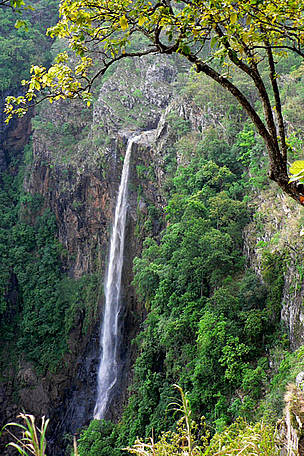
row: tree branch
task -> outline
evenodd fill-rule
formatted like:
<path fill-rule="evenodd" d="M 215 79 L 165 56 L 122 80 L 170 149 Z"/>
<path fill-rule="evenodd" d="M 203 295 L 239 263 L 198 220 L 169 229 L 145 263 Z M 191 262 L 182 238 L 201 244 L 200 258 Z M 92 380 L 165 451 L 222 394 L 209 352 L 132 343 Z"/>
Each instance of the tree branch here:
<path fill-rule="evenodd" d="M 231 47 L 228 39 L 223 41 L 223 43 L 227 51 L 230 61 L 250 77 L 253 81 L 255 86 L 258 91 L 261 100 L 263 104 L 265 116 L 268 128 L 273 139 L 276 144 L 277 149 L 279 149 L 279 145 L 277 141 L 277 132 L 276 127 L 273 116 L 271 105 L 267 91 L 265 86 L 263 80 L 260 75 L 257 66 L 254 62 L 254 56 L 247 47 L 245 43 L 242 42 L 243 47 L 248 57 L 252 62 L 252 66 L 247 65 L 243 60 L 238 57 Z M 224 34 L 219 26 L 217 26 L 216 30 L 219 36 L 226 38 Z M 237 38 L 242 41 L 240 37 Z"/>
<path fill-rule="evenodd" d="M 277 183 L 282 189 L 287 194 L 302 205 L 303 205 L 304 186 L 293 182 L 289 184 L 289 179 L 287 171 L 287 162 L 283 158 L 277 145 L 273 138 L 265 126 L 262 120 L 243 93 L 228 79 L 226 78 L 195 56 L 190 54 L 191 55 L 184 55 L 188 60 L 196 66 L 197 72 L 202 72 L 217 82 L 234 96 L 247 113 L 254 124 L 258 132 L 263 139 L 267 147 L 270 160 L 270 164 L 269 177 Z"/>
<path fill-rule="evenodd" d="M 270 78 L 272 85 L 275 100 L 276 114 L 278 120 L 279 134 L 282 150 L 282 156 L 285 162 L 287 161 L 287 150 L 285 130 L 284 122 L 282 112 L 281 102 L 279 90 L 277 83 L 274 60 L 271 48 L 268 42 L 266 42 L 266 48 L 267 52 L 270 71 Z"/>

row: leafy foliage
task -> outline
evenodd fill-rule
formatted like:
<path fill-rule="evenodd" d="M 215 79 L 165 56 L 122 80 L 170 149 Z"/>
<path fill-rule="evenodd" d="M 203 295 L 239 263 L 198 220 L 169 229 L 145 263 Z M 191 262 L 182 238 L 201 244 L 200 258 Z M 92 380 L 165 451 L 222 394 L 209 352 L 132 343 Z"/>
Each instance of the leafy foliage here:
<path fill-rule="evenodd" d="M 0 6 L 8 6 L 14 8 L 19 8 L 24 6 L 25 4 L 26 3 L 22 0 L 1 0 L 0 2 Z"/>
<path fill-rule="evenodd" d="M 206 454 L 215 455 L 229 455 L 268 456 L 275 456 L 280 454 L 280 444 L 276 435 L 275 428 L 262 422 L 259 422 L 255 424 L 248 424 L 243 420 L 239 420 L 227 428 L 221 433 L 215 435 L 211 441 L 210 446 L 211 451 Z"/>
<path fill-rule="evenodd" d="M 296 0 L 291 3 L 281 0 L 279 8 L 270 1 L 257 5 L 256 1 L 238 2 L 205 2 L 203 6 L 195 3 L 190 5 L 181 1 L 177 9 L 167 5 L 156 5 L 140 0 L 130 6 L 127 2 L 120 1 L 106 4 L 101 0 L 93 4 L 85 0 L 79 1 L 61 1 L 60 8 L 61 20 L 47 32 L 52 36 L 68 39 L 70 47 L 80 59 L 75 69 L 69 66 L 67 53 L 60 54 L 51 70 L 41 67 L 35 66 L 30 84 L 29 98 L 33 97 L 34 91 L 43 88 L 50 88 L 56 92 L 50 98 L 66 98 L 83 89 L 86 98 L 90 83 L 86 85 L 85 76 L 94 63 L 90 55 L 91 49 L 89 44 L 92 40 L 102 48 L 104 56 L 103 66 L 97 73 L 102 74 L 114 62 L 119 58 L 133 56 L 129 51 L 130 43 L 140 33 L 144 33 L 153 44 L 144 51 L 138 50 L 135 55 L 156 52 L 177 52 L 190 59 L 197 47 L 211 46 L 213 59 L 222 63 L 227 59 L 248 74 L 254 80 L 252 62 L 256 65 L 264 58 L 261 50 L 272 44 L 274 53 L 280 55 L 288 51 L 301 53 L 304 38 L 302 30 L 303 20 L 302 3 Z M 293 23 L 292 30 L 284 26 L 287 17 Z M 297 44 L 293 49 L 286 41 L 286 37 Z M 274 20 L 277 24 L 276 28 L 272 26 Z M 178 32 L 183 29 L 183 36 Z"/>
<path fill-rule="evenodd" d="M 288 352 L 286 348 L 286 343 L 280 345 L 278 344 L 271 354 L 271 358 L 274 368 L 274 374 L 271 380 L 269 390 L 261 403 L 259 410 L 259 416 L 265 421 L 274 425 L 281 416 L 283 405 L 283 398 L 287 385 L 293 383 L 299 373 L 303 372 L 304 366 L 304 351 L 302 346 L 292 353 Z"/>
<path fill-rule="evenodd" d="M 102 420 L 93 420 L 87 429 L 82 431 L 81 435 L 77 442 L 79 456 L 93 456 L 97 455 L 102 456 L 107 456 L 111 454 L 111 456 L 121 456 L 121 452 L 119 448 L 115 448 L 117 443 L 118 437 L 118 431 L 117 427 L 113 423 Z"/>
<path fill-rule="evenodd" d="M 266 356 L 280 332 L 279 317 L 284 265 L 282 255 L 263 252 L 264 286 L 252 271 L 244 271 L 244 259 L 242 255 L 242 230 L 251 216 L 242 197 L 246 188 L 263 186 L 265 182 L 265 165 L 264 148 L 249 124 L 242 125 L 243 116 L 232 101 L 217 91 L 202 78 L 196 75 L 183 88 L 185 97 L 195 94 L 196 101 L 203 107 L 211 95 L 228 115 L 220 119 L 224 125 L 222 131 L 210 125 L 199 142 L 193 138 L 189 122 L 173 112 L 167 120 L 177 140 L 171 149 L 167 164 L 170 176 L 167 183 L 168 203 L 163 216 L 167 221 L 167 227 L 158 239 L 146 238 L 143 254 L 134 262 L 135 276 L 134 282 L 139 296 L 151 311 L 137 340 L 139 355 L 135 367 L 135 378 L 128 407 L 119 428 L 112 423 L 93 421 L 79 440 L 79 455 L 121 455 L 118 448 L 132 443 L 137 435 L 150 436 L 153 429 L 157 436 L 174 425 L 175 417 L 167 409 L 168 397 L 171 393 L 171 384 L 178 381 L 189 393 L 195 417 L 204 412 L 208 421 L 224 432 L 223 440 L 217 433 L 213 441 L 214 451 L 226 451 L 235 454 L 240 449 L 274 454 L 272 434 L 273 429 L 262 424 L 252 425 L 240 420 L 228 430 L 224 427 L 238 416 L 254 419 L 258 401 L 268 382 L 269 364 Z M 3 223 L 0 227 L 0 247 L 4 261 L 0 272 L 1 300 L 0 307 L 2 340 L 18 339 L 17 347 L 42 370 L 56 365 L 65 349 L 67 337 L 78 311 L 86 312 L 86 323 L 90 318 L 86 303 L 93 300 L 98 285 L 96 276 L 73 281 L 63 276 L 61 258 L 65 254 L 56 237 L 57 228 L 54 214 L 42 210 L 41 197 L 21 193 L 22 173 L 16 174 L 18 166 L 12 162 L 9 173 L 3 176 L 3 190 L 0 194 L 0 209 Z M 71 79 L 74 71 L 65 67 L 68 61 L 65 53 L 57 61 L 57 71 L 33 69 L 32 91 L 38 89 L 41 82 L 49 89 L 62 69 L 60 83 L 73 90 L 56 97 L 73 96 L 81 87 Z M 127 51 L 128 41 L 120 41 L 120 34 L 131 32 L 130 19 L 118 9 L 114 43 L 107 49 L 118 58 L 121 42 Z M 183 430 L 160 436 L 159 451 L 177 451 Z M 76 2 L 70 2 L 76 23 L 71 33 L 77 35 L 80 26 L 86 27 L 89 35 L 88 11 L 76 8 Z M 212 41 L 221 62 L 230 57 L 225 40 Z M 82 60 L 81 49 L 86 40 L 79 37 L 77 44 L 81 61 L 77 71 L 81 77 L 91 65 L 91 60 Z M 66 123 L 58 133 L 68 148 L 75 135 Z M 227 15 L 237 33 L 242 33 L 233 11 L 239 5 L 234 3 Z M 15 280 L 18 288 L 17 300 L 12 300 L 10 287 Z M 174 157 L 177 151 L 185 161 L 178 166 Z M 54 126 L 49 123 L 44 126 L 52 134 Z M 178 52 L 188 55 L 187 48 L 183 46 Z M 138 26 L 148 26 L 148 19 Z M 247 81 L 244 77 L 241 82 L 245 88 Z M 62 2 L 63 7 L 69 8 L 68 2 Z M 181 21 L 181 8 L 176 13 Z M 294 140 L 300 142 L 296 134 Z"/>
<path fill-rule="evenodd" d="M 275 428 L 270 425 L 265 425 L 262 421 L 255 424 L 248 424 L 244 419 L 239 419 L 233 424 L 226 428 L 221 432 L 214 435 L 209 442 L 209 435 L 202 418 L 200 426 L 191 419 L 191 409 L 186 396 L 181 389 L 182 401 L 182 406 L 178 411 L 182 412 L 182 417 L 178 422 L 176 431 L 171 431 L 162 434 L 160 439 L 156 442 L 151 438 L 149 443 L 137 439 L 133 446 L 126 448 L 129 453 L 145 456 L 176 456 L 181 454 L 185 456 L 202 456 L 213 455 L 215 456 L 226 455 L 269 456 L 280 455 L 280 443 L 276 433 Z"/>
<path fill-rule="evenodd" d="M 130 453 L 145 456 L 162 456 L 169 455 L 174 456 L 182 453 L 184 456 L 202 456 L 202 452 L 207 448 L 209 434 L 202 419 L 199 427 L 191 417 L 192 413 L 187 395 L 178 385 L 174 385 L 179 392 L 181 397 L 179 401 L 170 404 L 169 406 L 173 408 L 176 413 L 181 414 L 181 418 L 177 421 L 177 430 L 163 433 L 159 441 L 155 443 L 153 437 L 150 439 L 151 443 L 145 443 L 137 439 L 133 446 L 125 449 Z"/>
<path fill-rule="evenodd" d="M 27 89 L 25 95 L 7 97 L 7 122 L 16 114 L 22 117 L 30 104 L 36 102 L 37 95 L 43 89 L 43 97 L 52 102 L 62 99 L 80 97 L 90 105 L 92 99 L 91 88 L 95 80 L 104 74 L 106 70 L 118 61 L 125 58 L 157 53 L 170 54 L 180 54 L 195 66 L 196 72 L 205 74 L 231 94 L 250 118 L 268 150 L 270 177 L 289 195 L 301 204 L 302 190 L 293 181 L 288 179 L 287 160 L 290 147 L 285 127 L 280 88 L 278 82 L 280 68 L 276 59 L 295 54 L 303 58 L 303 27 L 304 19 L 302 2 L 298 0 L 281 0 L 275 5 L 271 0 L 260 2 L 256 0 L 238 1 L 209 1 L 188 3 L 180 0 L 177 7 L 170 4 L 154 4 L 145 0 L 138 0 L 130 4 L 124 0 L 106 2 L 99 0 L 92 4 L 89 0 L 64 0 L 59 5 L 60 21 L 47 32 L 53 38 L 66 39 L 73 54 L 73 59 L 66 50 L 58 54 L 52 66 L 32 65 L 30 78 L 21 82 Z M 231 74 L 236 70 L 244 75 L 251 84 L 254 94 L 253 99 L 236 79 L 232 81 Z M 255 104 L 258 99 L 263 109 L 263 116 Z M 95 59 L 97 48 L 101 58 Z M 138 41 L 138 35 L 144 39 Z"/>
<path fill-rule="evenodd" d="M 262 422 L 254 424 L 248 424 L 244 419 L 239 419 L 220 433 L 216 433 L 211 439 L 203 418 L 198 425 L 192 418 L 191 409 L 187 395 L 179 386 L 175 385 L 181 396 L 180 400 L 169 405 L 174 407 L 175 412 L 181 414 L 181 418 L 178 420 L 175 431 L 163 432 L 159 440 L 155 442 L 153 436 L 148 443 L 139 439 L 130 447 L 122 449 L 129 454 L 135 454 L 145 456 L 176 456 L 181 454 L 185 456 L 218 456 L 223 455 L 272 456 L 279 455 L 282 444 L 276 434 L 275 428 Z M 93 420 L 87 430 L 83 431 L 78 441 L 74 440 L 74 456 L 88 455 L 93 456 L 97 455 L 106 456 L 110 454 L 114 456 L 122 455 L 121 449 L 114 448 L 117 437 L 118 427 L 110 422 Z M 17 423 L 9 423 L 2 429 L 9 432 L 15 441 L 8 444 L 13 447 L 23 456 L 31 454 L 35 456 L 45 456 L 46 444 L 45 436 L 48 422 L 43 416 L 40 430 L 36 425 L 34 416 L 22 413 L 18 418 L 24 418 L 25 425 Z M 19 439 L 8 429 L 12 426 L 22 429 L 22 435 Z"/>
<path fill-rule="evenodd" d="M 2 431 L 7 431 L 14 440 L 7 445 L 16 449 L 20 455 L 25 456 L 33 455 L 34 456 L 46 456 L 46 433 L 49 421 L 48 419 L 46 420 L 43 416 L 40 428 L 36 425 L 34 416 L 26 413 L 22 413 L 16 418 L 21 418 L 24 422 L 24 424 L 16 423 L 9 423 L 5 425 Z M 21 429 L 22 433 L 21 437 L 18 437 L 13 433 L 9 429 L 13 427 Z"/>
<path fill-rule="evenodd" d="M 44 65 L 48 65 L 51 61 L 51 56 L 49 52 L 49 40 L 45 35 L 45 28 L 53 23 L 58 2 L 57 0 L 52 0 L 47 2 L 44 0 L 36 0 L 31 2 L 31 7 L 27 9 L 23 9 L 22 19 L 18 19 L 18 15 L 15 10 L 9 8 L 1 10 L 0 19 L 0 83 L 1 91 L 5 91 L 19 88 L 21 79 L 29 78 L 30 73 L 30 66 L 38 60 Z M 15 6 L 20 6 L 25 3 L 18 1 Z"/>
<path fill-rule="evenodd" d="M 145 241 L 142 256 L 134 260 L 134 283 L 140 298 L 150 310 L 142 332 L 138 337 L 139 355 L 135 364 L 135 376 L 129 405 L 124 415 L 120 430 L 120 442 L 133 442 L 137 435 L 151 435 L 152 428 L 157 436 L 164 428 L 162 417 L 166 414 L 166 429 L 173 424 L 172 416 L 166 412 L 167 402 L 171 384 L 177 381 L 184 389 L 188 390 L 194 413 L 198 416 L 202 413 L 220 429 L 238 416 L 253 418 L 258 401 L 267 379 L 268 362 L 265 356 L 266 349 L 271 346 L 279 331 L 279 315 L 276 307 L 280 305 L 282 284 L 279 261 L 272 275 L 279 277 L 277 291 L 272 295 L 251 270 L 244 273 L 241 232 L 249 217 L 245 203 L 235 197 L 234 183 L 241 180 L 228 167 L 202 157 L 198 158 L 194 156 L 187 165 L 179 166 L 171 181 L 170 196 L 165 210 L 167 225 L 159 241 L 148 237 Z M 276 262 L 269 259 L 266 268 L 271 283 L 271 272 Z M 221 152 L 217 158 L 221 160 Z"/>
<path fill-rule="evenodd" d="M 2 260 L 0 264 L 0 307 L 1 347 L 3 351 L 0 358 L 3 369 L 6 361 L 1 359 L 13 339 L 14 345 L 12 352 L 18 350 L 35 363 L 37 369 L 55 368 L 67 348 L 67 338 L 73 326 L 76 315 L 82 312 L 84 316 L 84 331 L 93 317 L 94 308 L 99 282 L 94 275 L 76 280 L 66 278 L 62 271 L 62 258 L 65 252 L 57 237 L 57 225 L 55 216 L 48 210 L 42 209 L 41 196 L 27 194 L 22 191 L 23 169 L 20 159 L 11 161 L 8 171 L 2 174 L 2 186 L 0 192 L 0 249 Z M 85 305 L 90 302 L 90 306 Z"/>
<path fill-rule="evenodd" d="M 303 184 L 304 182 L 304 161 L 302 160 L 298 160 L 294 162 L 293 162 L 289 169 L 289 172 L 291 176 L 290 178 L 290 182 L 298 181 L 299 183 Z"/>

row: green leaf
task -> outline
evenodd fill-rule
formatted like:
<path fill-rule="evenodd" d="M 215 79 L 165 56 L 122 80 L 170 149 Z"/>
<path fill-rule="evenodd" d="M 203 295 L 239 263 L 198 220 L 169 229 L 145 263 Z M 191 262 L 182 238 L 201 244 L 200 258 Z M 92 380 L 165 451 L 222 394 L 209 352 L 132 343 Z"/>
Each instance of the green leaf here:
<path fill-rule="evenodd" d="M 122 30 L 124 31 L 128 28 L 128 24 L 126 16 L 124 15 L 125 16 L 121 16 L 119 22 Z"/>
<path fill-rule="evenodd" d="M 246 18 L 246 25 L 250 25 L 252 19 L 251 16 L 248 15 Z"/>
<path fill-rule="evenodd" d="M 235 24 L 237 21 L 237 13 L 235 12 L 234 11 L 231 15 L 230 19 L 230 23 L 233 24 Z"/>
<path fill-rule="evenodd" d="M 28 31 L 29 30 L 27 22 L 24 20 L 17 20 L 15 23 L 15 28 L 20 29 L 18 28 L 22 28 L 26 31 Z"/>
<path fill-rule="evenodd" d="M 298 174 L 304 171 L 304 160 L 296 160 L 296 161 L 292 163 L 289 169 L 289 173 L 292 174 Z"/>
<path fill-rule="evenodd" d="M 289 182 L 289 183 L 297 181 L 303 178 L 304 178 L 304 169 L 303 171 L 290 177 Z"/>
<path fill-rule="evenodd" d="M 146 22 L 147 18 L 143 16 L 140 16 L 138 22 L 138 24 L 140 27 Z"/>
<path fill-rule="evenodd" d="M 214 36 L 211 40 L 210 45 L 212 49 L 215 45 L 216 45 L 218 41 L 218 37 L 216 36 Z"/>

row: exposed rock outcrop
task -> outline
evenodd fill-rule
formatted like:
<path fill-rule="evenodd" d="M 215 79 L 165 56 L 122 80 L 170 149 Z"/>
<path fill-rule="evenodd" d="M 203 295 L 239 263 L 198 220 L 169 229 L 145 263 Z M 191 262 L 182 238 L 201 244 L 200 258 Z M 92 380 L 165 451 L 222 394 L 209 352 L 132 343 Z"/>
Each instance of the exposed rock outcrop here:
<path fill-rule="evenodd" d="M 256 200 L 251 203 L 256 210 L 255 215 L 255 220 L 250 223 L 244 233 L 244 250 L 250 265 L 262 279 L 263 273 L 262 252 L 278 253 L 282 260 L 282 270 L 284 277 L 284 283 L 282 293 L 282 304 L 281 317 L 287 328 L 292 349 L 295 349 L 304 343 L 304 312 L 303 305 L 304 293 L 303 240 L 301 233 L 304 213 L 302 208 L 285 195 L 278 192 L 277 188 L 273 184 L 268 191 L 257 194 Z"/>

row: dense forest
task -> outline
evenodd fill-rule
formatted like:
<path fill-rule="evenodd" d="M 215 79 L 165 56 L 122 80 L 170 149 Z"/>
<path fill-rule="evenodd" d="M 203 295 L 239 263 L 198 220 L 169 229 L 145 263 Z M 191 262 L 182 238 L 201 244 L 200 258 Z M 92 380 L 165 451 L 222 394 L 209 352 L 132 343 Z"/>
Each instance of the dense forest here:
<path fill-rule="evenodd" d="M 47 26 L 60 31 L 57 1 L 34 0 L 29 10 L 19 3 L 0 2 L 0 253 L 0 404 L 1 450 L 3 455 L 67 456 L 176 455 L 303 455 L 304 308 L 303 219 L 301 180 L 303 176 L 304 67 L 301 53 L 281 53 L 276 56 L 276 75 L 285 132 L 279 141 L 288 148 L 288 164 L 301 163 L 290 174 L 297 174 L 291 187 L 267 176 L 273 165 L 267 142 L 234 94 L 202 71 L 194 71 L 186 49 L 169 55 L 139 54 L 144 39 L 136 34 L 124 58 L 115 60 L 100 77 L 90 97 L 86 93 L 82 100 L 53 95 L 12 120 L 5 124 L 5 101 L 27 96 L 22 80 L 31 80 L 31 64 L 50 69 L 58 53 L 70 54 L 64 32 L 45 36 Z M 103 419 L 94 419 L 99 361 L 102 352 L 100 331 L 106 312 L 104 282 L 110 259 L 109 251 L 128 140 L 137 135 L 131 151 L 122 274 L 116 363 L 120 368 Z M 263 105 L 249 76 L 236 63 L 234 69 L 227 65 L 230 82 L 245 94 L 262 122 L 268 124 Z M 22 423 L 22 411 L 34 416 L 39 428 L 42 416 L 50 419 L 46 436 L 41 434 L 41 449 L 32 450 L 19 428 L 5 425 L 10 422 Z M 268 93 L 273 86 L 268 78 L 267 58 L 261 58 L 257 66 Z M 95 60 L 86 70 L 92 75 L 103 61 L 95 48 L 90 50 Z M 124 33 L 132 20 L 121 12 L 119 25 Z M 6 445 L 14 440 L 16 434 L 18 449 Z M 275 95 L 270 95 L 270 103 L 275 106 Z M 57 90 L 53 81 L 46 88 Z M 31 430 L 31 417 L 25 423 Z"/>

